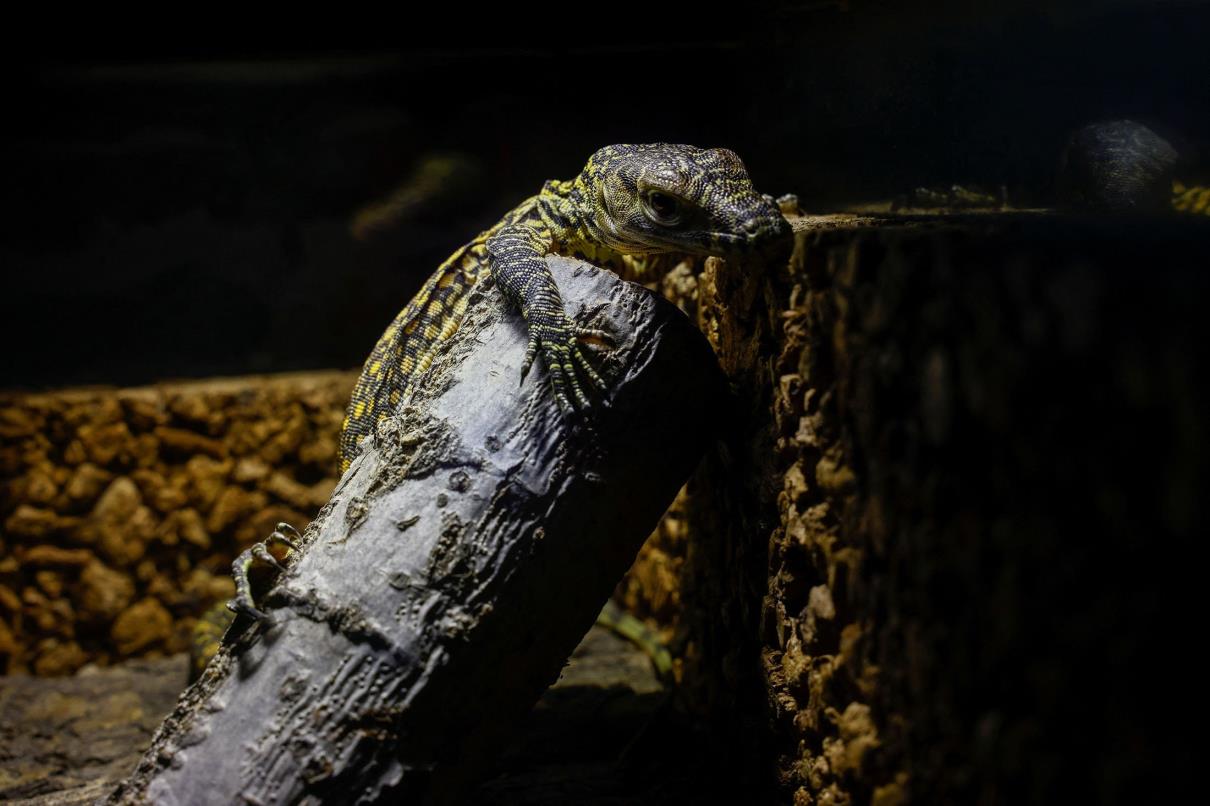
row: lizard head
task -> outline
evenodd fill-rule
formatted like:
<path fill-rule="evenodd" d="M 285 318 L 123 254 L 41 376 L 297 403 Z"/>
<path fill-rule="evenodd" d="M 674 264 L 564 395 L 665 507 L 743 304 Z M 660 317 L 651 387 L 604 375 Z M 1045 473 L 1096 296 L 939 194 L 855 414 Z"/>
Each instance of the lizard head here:
<path fill-rule="evenodd" d="M 782 246 L 789 240 L 790 226 L 774 203 L 755 191 L 744 165 L 734 152 L 722 148 L 704 149 L 686 145 L 652 144 L 607 146 L 594 154 L 585 169 L 584 177 L 597 194 L 596 223 L 607 245 L 619 252 L 634 254 L 670 252 L 731 256 Z"/>

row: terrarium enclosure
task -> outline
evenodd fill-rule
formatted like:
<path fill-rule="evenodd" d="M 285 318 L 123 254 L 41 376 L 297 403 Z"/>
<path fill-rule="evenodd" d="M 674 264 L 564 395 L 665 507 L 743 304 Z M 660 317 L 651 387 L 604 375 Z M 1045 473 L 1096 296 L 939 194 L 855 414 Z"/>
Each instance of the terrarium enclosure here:
<path fill-rule="evenodd" d="M 677 25 L 694 14 L 664 9 L 629 40 L 516 42 L 506 47 L 231 47 L 15 54 L 0 71 L 8 118 L 3 134 L 5 231 L 0 250 L 0 799 L 44 803 L 188 801 L 210 769 L 257 802 L 346 802 L 364 794 L 496 804 L 704 803 L 879 804 L 1169 801 L 1193 787 L 1206 697 L 1197 660 L 1208 487 L 1205 294 L 1210 291 L 1210 7 L 1200 3 L 1025 4 L 1013 9 L 950 4 L 904 9 L 856 1 L 755 3 L 726 26 Z M 728 148 L 740 156 L 756 190 L 776 198 L 792 232 L 780 250 L 723 257 L 676 253 L 659 268 L 601 284 L 589 268 L 552 259 L 573 317 L 626 320 L 643 338 L 591 345 L 613 388 L 588 390 L 593 402 L 624 398 L 629 425 L 603 415 L 599 433 L 558 421 L 543 360 L 514 383 L 526 341 L 493 280 L 470 295 L 471 331 L 454 336 L 406 406 L 381 425 L 363 462 L 342 474 L 339 434 L 360 368 L 384 328 L 448 255 L 551 180 L 571 180 L 602 145 L 661 142 Z M 465 599 L 441 610 L 383 600 L 381 612 L 302 604 L 294 582 L 316 572 L 355 600 L 373 585 L 312 561 L 377 528 L 387 523 L 405 548 L 373 562 L 403 600 L 430 583 L 387 573 L 432 533 L 434 563 Z M 201 681 L 191 685 L 187 659 L 207 610 L 233 597 L 232 559 L 286 522 L 307 536 L 283 582 L 259 566 L 253 580 L 271 619 L 238 625 Z M 487 475 L 515 449 L 520 467 L 566 481 L 511 509 L 455 472 L 452 456 Z M 379 698 L 349 723 L 330 720 L 331 756 L 306 731 L 340 709 L 339 693 L 302 717 L 308 670 L 322 667 Z M 370 636 L 410 677 L 363 675 L 345 636 Z M 453 422 L 515 423 L 470 445 L 431 437 Z M 518 586 L 490 601 L 461 579 L 484 566 Z M 279 734 L 264 745 L 230 702 L 258 702 Z M 513 553 L 467 538 L 496 530 L 532 541 Z M 590 625 L 609 588 L 621 613 Z M 441 457 L 417 471 L 416 451 Z"/>

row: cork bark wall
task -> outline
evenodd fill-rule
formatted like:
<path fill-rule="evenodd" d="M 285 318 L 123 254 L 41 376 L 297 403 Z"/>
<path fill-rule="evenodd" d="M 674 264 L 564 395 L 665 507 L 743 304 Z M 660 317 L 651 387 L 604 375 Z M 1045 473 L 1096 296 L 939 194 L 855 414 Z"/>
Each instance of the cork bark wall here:
<path fill-rule="evenodd" d="M 1062 802 L 1072 797 L 1116 804 L 1180 789 L 1191 770 L 1192 744 L 1164 716 L 1197 713 L 1206 703 L 1193 670 L 1173 656 L 1196 633 L 1206 466 L 1203 299 L 1210 240 L 1201 221 L 1087 222 L 1017 215 L 905 220 L 803 219 L 791 266 L 763 273 L 716 263 L 698 277 L 696 317 L 713 342 L 738 394 L 733 427 L 687 487 L 688 546 L 680 567 L 683 700 L 738 736 L 736 756 L 776 803 Z"/>
<path fill-rule="evenodd" d="M 333 372 L 171 384 L 135 389 L 86 389 L 0 396 L 0 660 L 6 673 L 67 674 L 88 663 L 184 651 L 197 615 L 212 602 L 231 597 L 230 564 L 236 552 L 267 535 L 279 520 L 303 527 L 326 500 L 337 479 L 336 436 L 354 375 Z"/>

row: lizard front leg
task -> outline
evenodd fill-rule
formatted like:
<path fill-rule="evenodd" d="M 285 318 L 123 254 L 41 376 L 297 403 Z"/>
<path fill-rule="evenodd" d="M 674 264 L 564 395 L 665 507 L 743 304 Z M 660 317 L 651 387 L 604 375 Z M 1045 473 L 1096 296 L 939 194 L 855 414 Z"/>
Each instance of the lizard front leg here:
<path fill-rule="evenodd" d="M 529 341 L 522 369 L 522 379 L 526 376 L 536 356 L 540 354 L 550 374 L 552 386 L 558 406 L 565 412 L 573 411 L 572 397 L 581 408 L 591 405 L 577 377 L 577 367 L 600 389 L 605 383 L 589 362 L 578 339 L 584 336 L 611 342 L 607 332 L 577 327 L 566 314 L 558 288 L 544 259 L 551 246 L 550 232 L 539 225 L 524 223 L 504 227 L 487 241 L 491 272 L 508 300 L 519 308 L 527 325 Z"/>

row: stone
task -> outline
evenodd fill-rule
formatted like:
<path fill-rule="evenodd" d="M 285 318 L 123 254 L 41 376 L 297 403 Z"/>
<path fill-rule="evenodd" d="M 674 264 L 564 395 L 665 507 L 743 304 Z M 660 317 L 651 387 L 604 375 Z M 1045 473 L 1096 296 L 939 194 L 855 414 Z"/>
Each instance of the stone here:
<path fill-rule="evenodd" d="M 149 648 L 166 640 L 171 634 L 172 619 L 167 610 L 155 598 L 147 597 L 130 606 L 119 615 L 111 627 L 110 635 L 120 655 L 130 655 Z"/>
<path fill-rule="evenodd" d="M 59 489 L 52 475 L 54 467 L 50 465 L 45 465 L 32 470 L 26 475 L 24 495 L 25 499 L 33 504 L 44 505 L 51 505 L 59 493 Z"/>
<path fill-rule="evenodd" d="M 188 483 L 186 488 L 189 492 L 190 501 L 201 511 L 208 511 L 224 487 L 233 465 L 230 461 L 218 461 L 208 456 L 194 456 L 187 461 L 184 468 Z"/>
<path fill-rule="evenodd" d="M 127 574 L 110 568 L 100 561 L 94 560 L 85 565 L 80 576 L 79 613 L 81 620 L 93 622 L 108 623 L 126 608 L 134 598 L 135 588 L 132 578 Z"/>
<path fill-rule="evenodd" d="M 186 506 L 189 502 L 189 495 L 184 488 L 185 482 L 178 478 L 171 483 L 159 488 L 151 499 L 151 503 L 156 510 L 164 514 L 169 514 Z"/>
<path fill-rule="evenodd" d="M 157 572 L 148 584 L 145 592 L 170 608 L 176 609 L 182 604 L 180 592 L 177 588 L 173 579 L 169 575 Z"/>
<path fill-rule="evenodd" d="M 126 521 L 102 521 L 96 524 L 98 550 L 104 558 L 121 567 L 126 567 L 136 562 L 145 555 L 147 543 L 155 536 L 156 520 L 150 509 L 140 505 Z"/>
<path fill-rule="evenodd" d="M 244 484 L 261 481 L 270 475 L 271 469 L 265 462 L 258 457 L 241 457 L 236 463 L 231 478 L 238 483 Z"/>
<path fill-rule="evenodd" d="M 131 478 L 123 476 L 114 480 L 105 490 L 97 502 L 92 512 L 92 518 L 102 521 L 121 522 L 128 520 L 142 504 L 142 496 L 137 486 Z"/>
<path fill-rule="evenodd" d="M 14 440 L 40 433 L 43 429 L 45 424 L 44 419 L 33 412 L 25 408 L 13 406 L 0 408 L 0 439 Z"/>
<path fill-rule="evenodd" d="M 76 439 L 71 441 L 64 450 L 63 458 L 65 463 L 71 466 L 79 465 L 87 460 L 88 456 L 83 444 L 80 440 Z"/>
<path fill-rule="evenodd" d="M 6 621 L 0 619 L 0 656 L 12 656 L 20 653 L 20 645 Z"/>
<path fill-rule="evenodd" d="M 22 592 L 21 597 L 26 626 L 31 625 L 44 634 L 55 634 L 69 637 L 74 633 L 75 614 L 74 609 L 66 599 L 50 599 L 41 591 L 33 587 L 26 587 Z"/>
<path fill-rule="evenodd" d="M 141 468 L 152 468 L 159 462 L 159 442 L 155 436 L 151 434 L 144 433 L 134 437 L 130 444 L 130 456 L 135 466 Z"/>
<path fill-rule="evenodd" d="M 157 492 L 167 484 L 167 480 L 162 472 L 145 468 L 140 468 L 133 471 L 128 475 L 137 486 L 144 501 L 153 498 Z"/>
<path fill-rule="evenodd" d="M 264 507 L 267 501 L 265 494 L 260 492 L 250 492 L 240 487 L 232 486 L 224 488 L 218 497 L 206 521 L 206 528 L 213 535 L 224 531 L 233 524 L 250 514 Z"/>
<path fill-rule="evenodd" d="M 150 509 L 143 505 L 140 491 L 131 478 L 122 475 L 113 481 L 98 500 L 91 515 L 90 533 L 94 535 L 99 551 L 107 560 L 123 568 L 135 562 L 143 556 L 147 543 L 154 534 L 156 526 L 155 518 Z"/>
<path fill-rule="evenodd" d="M 235 593 L 234 581 L 227 575 L 215 575 L 203 568 L 194 568 L 185 579 L 182 586 L 182 592 L 193 600 L 199 612 L 213 602 L 224 601 L 234 597 Z"/>
<path fill-rule="evenodd" d="M 48 565 L 81 566 L 89 562 L 92 558 L 92 554 L 86 549 L 68 549 L 50 545 L 40 545 L 27 548 L 19 557 L 24 565 Z"/>
<path fill-rule="evenodd" d="M 286 457 L 295 453 L 303 442 L 307 432 L 307 420 L 300 407 L 295 404 L 294 410 L 286 421 L 284 427 L 269 439 L 260 449 L 259 453 L 261 457 L 271 465 L 276 465 L 284 461 Z"/>
<path fill-rule="evenodd" d="M 86 424 L 98 426 L 106 426 L 123 420 L 124 414 L 121 404 L 114 396 L 108 394 L 92 396 L 86 403 L 69 411 L 65 418 L 69 422 L 79 425 Z"/>
<path fill-rule="evenodd" d="M 60 641 L 52 639 L 39 643 L 34 663 L 34 672 L 40 676 L 63 676 L 73 673 L 87 662 L 88 656 L 80 646 L 74 641 Z"/>
<path fill-rule="evenodd" d="M 162 426 L 155 429 L 154 433 L 163 449 L 182 455 L 194 456 L 199 454 L 203 454 L 218 459 L 224 458 L 227 454 L 227 449 L 221 441 L 183 429 Z"/>
<path fill-rule="evenodd" d="M 66 486 L 64 491 L 69 501 L 79 504 L 95 501 L 102 491 L 110 482 L 113 478 L 113 474 L 90 462 L 84 462 L 76 467 Z"/>
<path fill-rule="evenodd" d="M 235 454 L 254 454 L 275 432 L 274 425 L 269 421 L 262 419 L 257 419 L 250 421 L 234 422 L 228 431 L 228 443 Z"/>
<path fill-rule="evenodd" d="M 12 589 L 6 585 L 0 585 L 0 605 L 12 615 L 19 614 L 21 607 L 20 599 Z"/>
<path fill-rule="evenodd" d="M 48 597 L 57 598 L 63 594 L 64 587 L 64 583 L 62 575 L 56 571 L 48 570 L 40 570 L 35 573 L 35 580 L 39 587 Z"/>
<path fill-rule="evenodd" d="M 114 422 L 106 425 L 83 425 L 76 432 L 86 454 L 93 463 L 102 466 L 108 465 L 129 454 L 132 436 L 127 425 L 123 422 Z"/>
<path fill-rule="evenodd" d="M 168 404 L 169 411 L 178 418 L 195 424 L 202 425 L 208 424 L 211 416 L 211 411 L 202 395 L 196 394 L 178 394 L 171 397 Z"/>
<path fill-rule="evenodd" d="M 326 433 L 321 433 L 303 443 L 298 450 L 298 458 L 301 463 L 325 469 L 338 467 L 338 444 L 336 439 Z"/>
<path fill-rule="evenodd" d="M 16 445 L 7 445 L 5 446 L 0 446 L 0 477 L 7 478 L 15 477 L 21 470 L 23 463 L 20 448 Z"/>
<path fill-rule="evenodd" d="M 120 401 L 124 408 L 126 420 L 133 429 L 143 432 L 153 430 L 156 426 L 165 424 L 169 419 L 161 396 L 153 390 L 127 390 L 120 394 Z"/>
<path fill-rule="evenodd" d="M 203 550 L 209 549 L 211 544 L 210 536 L 206 529 L 201 516 L 195 509 L 185 508 L 170 513 L 158 527 L 156 535 L 157 539 L 165 545 L 171 546 L 184 542 L 195 546 Z"/>
<path fill-rule="evenodd" d="M 137 580 L 145 585 L 149 583 L 155 577 L 158 572 L 154 560 L 150 559 L 145 559 L 138 563 L 134 572 Z"/>
<path fill-rule="evenodd" d="M 263 489 L 280 500 L 299 509 L 307 509 L 322 504 L 322 500 L 317 504 L 314 500 L 310 488 L 298 482 L 286 474 L 279 471 L 272 474 L 263 485 Z"/>
<path fill-rule="evenodd" d="M 26 504 L 20 504 L 5 521 L 5 531 L 14 536 L 36 539 L 40 539 L 58 531 L 62 528 L 62 519 L 53 511 L 36 507 Z"/>

